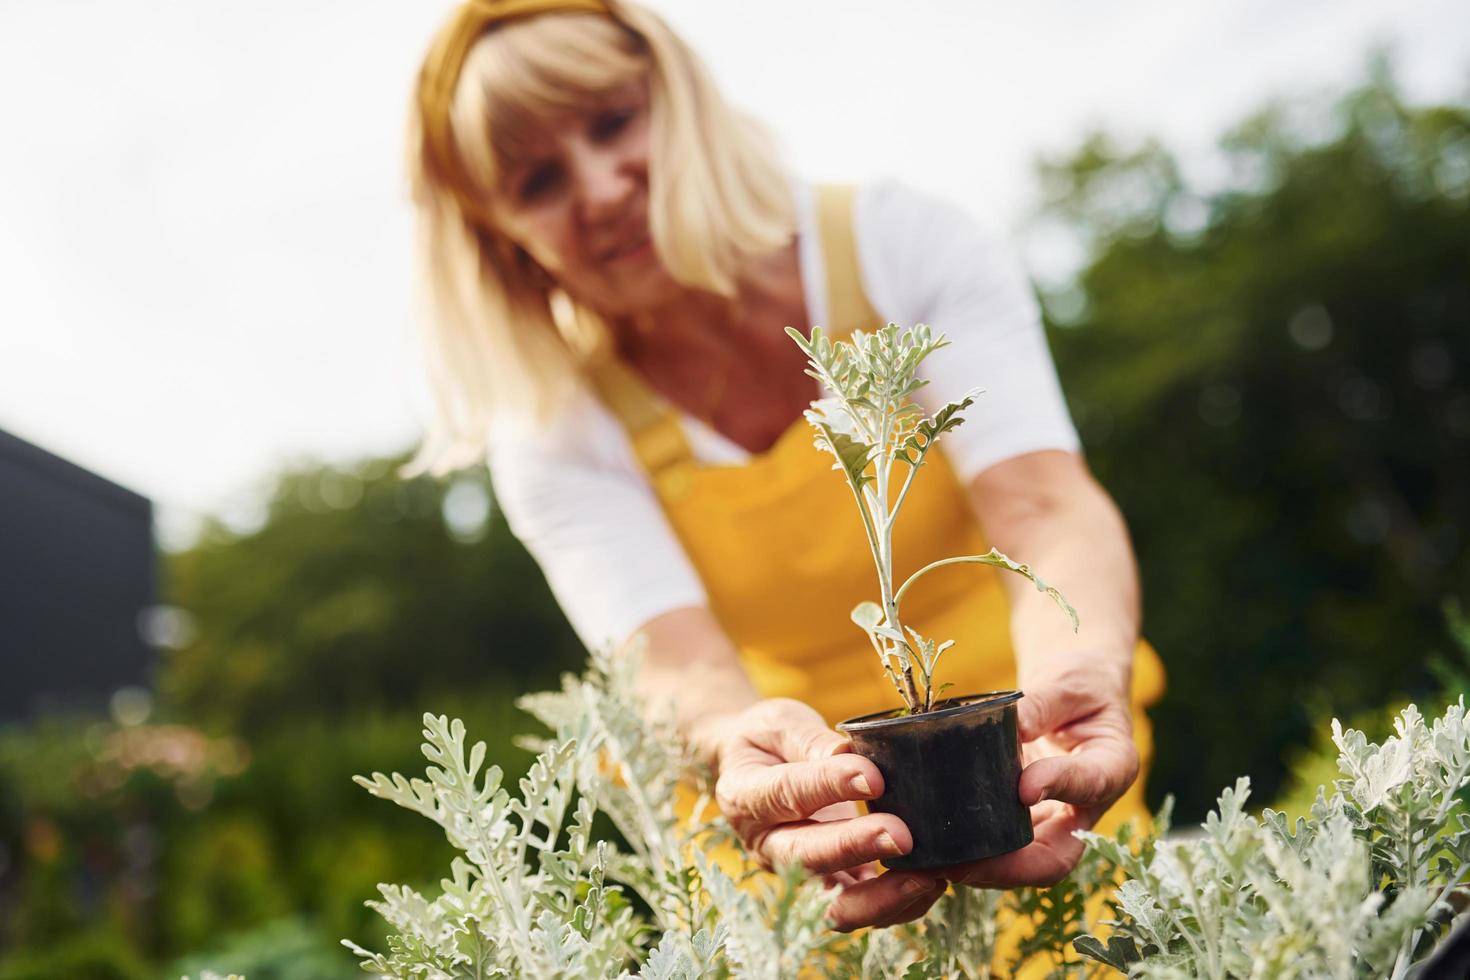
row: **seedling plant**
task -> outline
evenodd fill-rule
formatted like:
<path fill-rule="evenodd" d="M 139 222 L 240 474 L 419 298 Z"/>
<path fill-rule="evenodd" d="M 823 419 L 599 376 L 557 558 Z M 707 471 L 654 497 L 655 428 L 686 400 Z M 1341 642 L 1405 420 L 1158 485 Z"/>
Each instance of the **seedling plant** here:
<path fill-rule="evenodd" d="M 855 606 L 850 617 L 868 635 L 885 673 L 903 698 L 908 714 L 934 711 L 937 696 L 950 684 L 935 686 L 934 670 L 939 657 L 955 643 L 951 638 L 938 643 L 902 621 L 901 600 L 921 577 L 941 567 L 960 564 L 986 565 L 1022 575 L 1056 602 L 1078 628 L 1077 614 L 1060 591 L 1044 582 L 1028 565 L 1014 561 L 992 547 L 986 554 L 949 557 L 928 563 L 895 586 L 893 563 L 894 528 L 913 483 L 942 435 L 958 427 L 981 390 L 975 389 L 929 416 L 912 398 L 928 382 L 916 374 L 923 360 L 949 343 L 922 324 L 904 330 L 892 323 L 872 333 L 855 331 L 849 340 L 834 340 L 814 326 L 809 339 L 789 326 L 786 331 L 808 357 L 807 373 L 831 393 L 813 402 L 804 415 L 815 431 L 815 445 L 835 457 L 833 468 L 841 473 L 857 505 L 877 573 L 880 602 L 865 601 Z"/>

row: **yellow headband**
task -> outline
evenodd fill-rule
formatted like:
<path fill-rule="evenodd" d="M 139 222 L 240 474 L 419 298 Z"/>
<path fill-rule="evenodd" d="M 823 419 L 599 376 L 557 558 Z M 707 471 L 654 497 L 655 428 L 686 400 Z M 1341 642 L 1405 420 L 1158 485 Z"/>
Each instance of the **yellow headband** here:
<path fill-rule="evenodd" d="M 605 0 L 468 0 L 454 12 L 449 22 L 437 35 L 424 62 L 419 79 L 417 96 L 427 160 L 454 189 L 461 203 L 470 213 L 483 218 L 483 212 L 468 195 L 468 185 L 453 140 L 450 109 L 461 70 L 471 48 L 482 35 L 499 24 L 545 13 L 591 13 L 611 15 Z"/>

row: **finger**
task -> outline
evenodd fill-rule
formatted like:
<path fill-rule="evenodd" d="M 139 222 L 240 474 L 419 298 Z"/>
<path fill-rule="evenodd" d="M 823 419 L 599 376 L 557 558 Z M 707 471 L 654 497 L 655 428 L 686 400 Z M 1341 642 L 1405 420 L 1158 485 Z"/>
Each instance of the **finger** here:
<path fill-rule="evenodd" d="M 1052 732 L 1068 719 L 1067 703 L 1070 699 L 1064 692 L 1051 688 L 1037 688 L 1025 692 L 1025 696 L 1017 703 L 1017 724 L 1019 737 L 1022 742 L 1032 741 Z"/>
<path fill-rule="evenodd" d="M 1063 684 L 1030 689 L 1017 706 L 1018 734 L 1024 743 L 1050 736 L 1065 747 L 1100 731 L 1121 731 L 1125 736 L 1131 733 L 1132 720 L 1125 697 L 1114 698 L 1091 688 L 1083 689 Z"/>
<path fill-rule="evenodd" d="M 774 866 L 795 862 L 814 874 L 826 874 L 909 853 L 913 845 L 911 835 L 901 819 L 891 814 L 874 813 L 842 821 L 801 821 L 778 824 L 751 842 L 753 849 Z"/>
<path fill-rule="evenodd" d="M 872 762 L 853 753 L 819 760 L 773 765 L 744 765 L 726 769 L 716 784 L 716 797 L 721 810 L 734 822 L 748 821 L 763 824 L 773 824 L 806 819 L 824 808 L 840 802 L 873 799 L 882 794 L 883 786 L 881 774 Z"/>
<path fill-rule="evenodd" d="M 875 878 L 880 874 L 879 866 L 875 863 L 868 863 L 844 870 L 825 876 L 824 880 L 828 887 L 835 885 L 846 887 Z"/>
<path fill-rule="evenodd" d="M 851 744 L 848 738 L 829 728 L 778 728 L 780 754 L 789 761 L 824 759 L 851 752 Z"/>
<path fill-rule="evenodd" d="M 752 744 L 786 761 L 810 761 L 850 752 L 851 746 L 849 739 L 830 728 L 818 713 L 808 705 L 791 699 L 771 699 L 763 703 L 763 729 L 751 735 Z"/>
<path fill-rule="evenodd" d="M 1033 842 L 1017 851 L 965 865 L 933 872 L 951 881 L 981 888 L 1049 887 L 1066 878 L 1081 857 L 1085 846 L 1073 833 L 1090 825 L 1092 818 L 1067 805 L 1050 804 L 1047 808 L 1047 816 L 1036 823 Z"/>
<path fill-rule="evenodd" d="M 809 819 L 820 821 L 829 821 L 849 819 L 862 815 L 863 811 L 857 803 L 849 801 L 831 805 L 823 808 L 813 813 Z"/>
<path fill-rule="evenodd" d="M 891 872 L 845 889 L 837 898 L 829 909 L 828 918 L 834 929 L 845 932 L 886 921 L 931 894 L 938 895 L 944 884 L 931 876 L 901 872 Z"/>
<path fill-rule="evenodd" d="M 1023 769 L 1019 786 L 1019 797 L 1028 807 L 1048 798 L 1087 807 L 1107 806 L 1121 796 L 1138 776 L 1140 764 L 1138 753 L 1132 741 L 1120 736 L 1106 738 L 1095 738 L 1068 754 L 1039 759 Z"/>
<path fill-rule="evenodd" d="M 874 927 L 884 928 L 912 921 L 921 918 L 946 894 L 948 883 L 942 880 L 938 880 L 932 889 L 896 913 L 881 921 L 873 923 Z"/>

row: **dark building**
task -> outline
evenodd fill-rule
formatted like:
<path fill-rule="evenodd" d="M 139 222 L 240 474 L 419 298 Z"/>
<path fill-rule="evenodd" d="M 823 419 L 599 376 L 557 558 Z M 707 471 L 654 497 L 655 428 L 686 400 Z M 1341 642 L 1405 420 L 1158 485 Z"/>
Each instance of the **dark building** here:
<path fill-rule="evenodd" d="M 0 430 L 0 722 L 31 717 L 51 710 L 100 708 L 119 687 L 148 684 L 153 655 L 140 634 L 140 616 L 157 601 L 151 503 L 147 499 Z"/>

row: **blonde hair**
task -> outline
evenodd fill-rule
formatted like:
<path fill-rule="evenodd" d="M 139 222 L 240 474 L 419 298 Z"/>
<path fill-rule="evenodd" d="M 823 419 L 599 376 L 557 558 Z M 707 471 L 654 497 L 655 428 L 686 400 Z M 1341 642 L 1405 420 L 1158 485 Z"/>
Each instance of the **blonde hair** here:
<path fill-rule="evenodd" d="M 731 297 L 742 262 L 786 245 L 795 233 L 789 182 L 763 132 L 725 104 L 696 56 L 656 15 L 631 3 L 608 0 L 609 15 L 552 12 L 496 26 L 476 39 L 466 54 L 444 119 L 426 119 L 425 99 L 416 101 L 409 132 L 409 170 L 414 203 L 427 365 L 435 401 L 435 417 L 412 468 L 443 473 L 481 458 L 495 422 L 505 417 L 539 422 L 550 417 L 576 386 L 582 366 L 600 344 L 601 332 L 593 311 L 578 309 L 527 254 L 496 229 L 488 208 L 500 172 L 529 125 L 647 75 L 650 95 L 649 223 L 654 249 L 671 276 L 685 286 Z M 449 155 L 431 136 L 448 124 Z M 434 83 L 428 61 L 419 87 Z"/>

